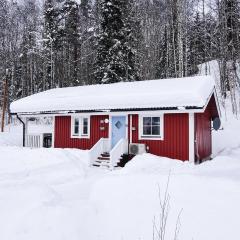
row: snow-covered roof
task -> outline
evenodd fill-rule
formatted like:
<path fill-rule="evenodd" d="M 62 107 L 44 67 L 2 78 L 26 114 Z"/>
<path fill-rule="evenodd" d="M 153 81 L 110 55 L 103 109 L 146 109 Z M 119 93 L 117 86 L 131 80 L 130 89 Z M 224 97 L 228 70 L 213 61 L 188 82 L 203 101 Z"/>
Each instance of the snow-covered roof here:
<path fill-rule="evenodd" d="M 153 80 L 133 82 L 125 82 L 103 85 L 95 85 L 53 89 L 39 93 L 19 100 L 12 103 L 10 108 L 12 113 L 33 113 L 52 112 L 75 111 L 97 111 L 120 110 L 148 109 L 175 108 L 181 109 L 184 108 L 203 108 L 206 104 L 215 87 L 215 83 L 213 78 L 209 76 L 197 76 L 192 77 L 173 79 L 169 79 Z"/>

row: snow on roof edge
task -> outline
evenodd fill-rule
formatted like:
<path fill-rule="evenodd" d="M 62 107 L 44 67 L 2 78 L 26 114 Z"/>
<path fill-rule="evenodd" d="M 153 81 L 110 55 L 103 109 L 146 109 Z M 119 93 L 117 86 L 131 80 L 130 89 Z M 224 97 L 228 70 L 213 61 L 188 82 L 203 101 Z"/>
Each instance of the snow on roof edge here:
<path fill-rule="evenodd" d="M 10 108 L 13 114 L 23 114 L 30 113 L 39 114 L 55 112 L 72 112 L 80 111 L 85 112 L 89 111 L 94 112 L 98 112 L 124 110 L 136 110 L 147 109 L 151 110 L 158 109 L 189 108 L 196 109 L 203 108 L 206 104 L 215 87 L 214 79 L 210 76 L 196 76 L 194 77 L 168 79 L 152 80 L 133 82 L 118 83 L 103 85 L 90 85 L 86 86 L 52 89 L 23 98 L 12 103 Z"/>

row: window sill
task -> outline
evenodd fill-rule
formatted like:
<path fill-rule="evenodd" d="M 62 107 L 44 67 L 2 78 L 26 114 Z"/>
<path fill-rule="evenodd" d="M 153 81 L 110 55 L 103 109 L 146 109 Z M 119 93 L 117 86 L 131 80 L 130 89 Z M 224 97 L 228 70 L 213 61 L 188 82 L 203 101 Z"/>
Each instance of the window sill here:
<path fill-rule="evenodd" d="M 90 139 L 90 136 L 88 135 L 83 135 L 78 138 L 85 139 Z"/>
<path fill-rule="evenodd" d="M 163 137 L 161 136 L 141 136 L 140 135 L 139 140 L 163 140 Z"/>
<path fill-rule="evenodd" d="M 86 135 L 88 136 L 71 136 L 72 139 L 90 139 L 90 136 Z"/>

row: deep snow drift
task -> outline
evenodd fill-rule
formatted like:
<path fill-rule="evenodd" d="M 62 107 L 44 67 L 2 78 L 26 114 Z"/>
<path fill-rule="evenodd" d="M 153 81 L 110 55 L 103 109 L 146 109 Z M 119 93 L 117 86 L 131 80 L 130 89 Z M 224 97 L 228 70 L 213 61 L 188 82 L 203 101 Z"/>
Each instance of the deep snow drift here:
<path fill-rule="evenodd" d="M 170 172 L 169 192 L 170 198 L 170 208 L 167 229 L 166 240 L 173 240 L 177 217 L 182 208 L 179 239 L 193 240 L 238 240 L 240 235 L 239 221 L 240 211 L 240 138 L 236 132 L 236 127 L 240 125 L 240 121 L 233 117 L 229 117 L 224 123 L 225 130 L 214 133 L 214 160 L 197 166 L 147 154 L 137 157 L 124 168 L 111 172 L 107 170 L 89 167 L 87 160 L 87 151 L 54 149 L 24 149 L 20 147 L 10 145 L 18 145 L 20 141 L 16 136 L 21 137 L 20 129 L 13 128 L 10 134 L 0 134 L 0 196 L 0 240 L 7 240 L 77 240 L 81 239 L 88 240 L 147 240 L 152 239 L 153 231 L 153 219 L 158 217 L 160 211 L 158 185 L 162 196 L 165 190 L 168 176 Z M 15 136 L 16 131 L 20 132 Z"/>
<path fill-rule="evenodd" d="M 159 204 L 158 189 L 158 184 L 163 195 L 166 185 L 167 178 L 171 170 L 169 187 L 170 201 L 170 208 L 166 239 L 173 239 L 174 232 L 177 216 L 182 208 L 179 239 L 190 240 L 213 240 L 239 239 L 240 234 L 239 223 L 240 210 L 239 206 L 240 198 L 240 149 L 224 152 L 213 161 L 197 166 L 187 163 L 161 158 L 146 154 L 137 157 L 123 169 L 111 172 L 103 169 L 89 168 L 86 159 L 87 152 L 75 150 L 66 150 L 42 149 L 38 150 L 24 149 L 17 147 L 0 147 L 1 154 L 0 165 L 0 239 L 7 240 L 53 240 L 77 240 L 81 239 L 92 240 L 102 239 L 107 240 L 127 240 L 138 239 L 147 240 L 152 239 L 153 219 L 158 217 L 160 208 Z"/>

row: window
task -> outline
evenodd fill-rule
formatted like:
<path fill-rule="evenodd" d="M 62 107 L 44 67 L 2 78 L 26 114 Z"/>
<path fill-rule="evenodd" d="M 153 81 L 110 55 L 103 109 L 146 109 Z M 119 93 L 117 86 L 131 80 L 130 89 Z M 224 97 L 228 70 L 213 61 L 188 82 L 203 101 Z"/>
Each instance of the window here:
<path fill-rule="evenodd" d="M 73 135 L 75 136 L 79 136 L 79 118 L 74 118 L 74 128 Z"/>
<path fill-rule="evenodd" d="M 163 117 L 161 116 L 140 116 L 140 120 L 139 125 L 140 126 L 139 130 L 140 139 L 156 139 L 154 138 L 160 139 L 158 138 L 163 139 Z"/>
<path fill-rule="evenodd" d="M 74 116 L 73 118 L 72 116 L 72 127 L 71 125 L 72 133 L 72 138 L 89 138 L 90 132 L 90 118 L 88 117 L 78 117 Z"/>

